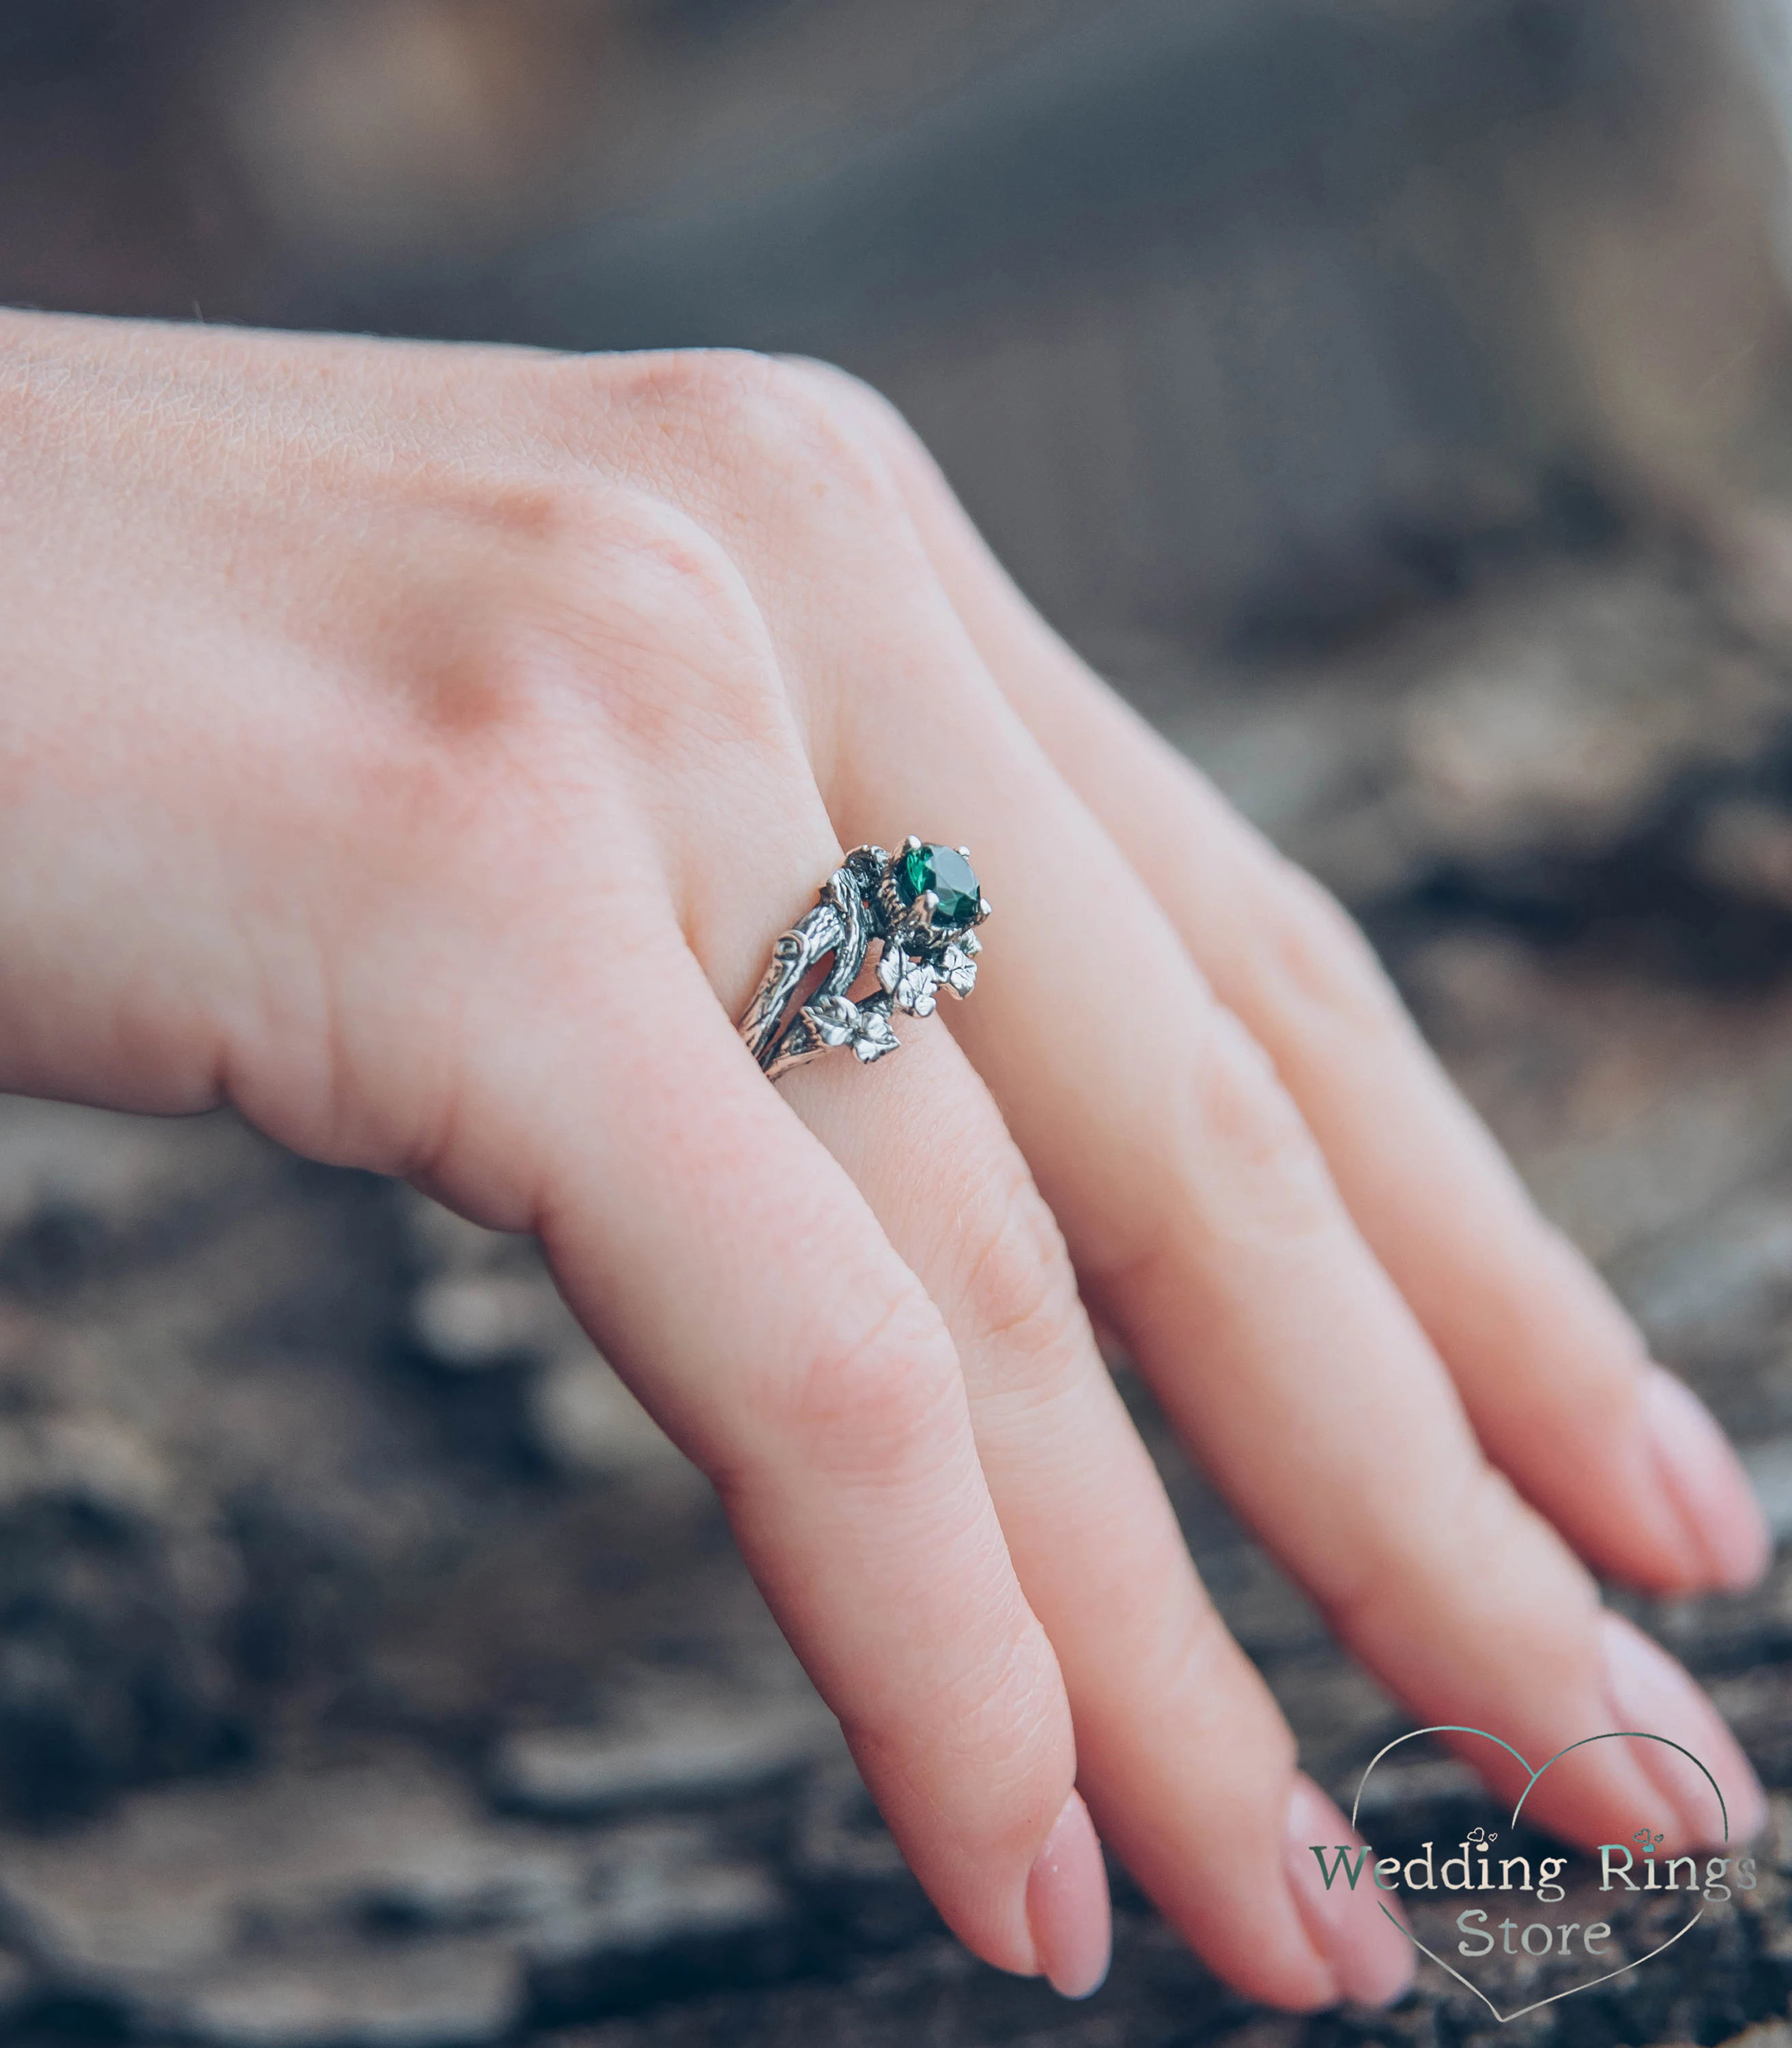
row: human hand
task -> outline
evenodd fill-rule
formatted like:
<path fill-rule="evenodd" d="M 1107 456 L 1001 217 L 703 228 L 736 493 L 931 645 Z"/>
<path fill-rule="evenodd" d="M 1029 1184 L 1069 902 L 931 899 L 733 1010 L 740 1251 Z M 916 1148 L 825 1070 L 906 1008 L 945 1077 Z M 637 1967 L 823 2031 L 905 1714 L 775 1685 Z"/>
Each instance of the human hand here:
<path fill-rule="evenodd" d="M 1106 1885 L 1088 1814 L 1176 1926 L 1242 1989 L 1297 2007 L 1398 1991 L 1412 1953 L 1378 1913 L 1321 1889 L 1305 1844 L 1348 1840 L 1258 1674 L 1216 1619 L 1090 1333 L 1084 1301 L 1119 1333 L 1197 1456 L 1369 1668 L 1425 1720 L 1486 1726 L 1538 1759 L 1587 1733 L 1638 1725 L 1685 1743 L 1717 1774 L 1740 1835 L 1763 1812 L 1747 1763 L 1683 1672 L 1600 1605 L 1587 1565 L 1662 1591 L 1747 1584 L 1764 1561 L 1761 1522 L 1728 1446 L 1526 1196 L 1423 1050 L 1352 927 L 1089 676 L 1000 576 L 915 444 L 875 398 L 832 372 L 731 354 L 578 357 L 0 317 L 0 592 L 10 659 L 0 735 L 0 1088 L 169 1113 L 227 1102 L 297 1151 L 409 1177 L 487 1225 L 540 1232 L 566 1294 L 619 1371 L 719 1488 L 747 1561 L 845 1732 L 899 1843 L 952 1926 L 988 1961 L 1087 1990 L 1106 1960 Z M 771 946 L 850 846 L 910 832 L 970 846 L 995 912 L 976 999 L 871 1068 L 842 1057 L 768 1083 L 733 1028 Z M 1539 1785 L 1538 1819 L 1588 1842 L 1665 1807 L 1690 1844 L 1709 1828 L 1654 1775 L 1655 1745 L 1613 1743 L 1570 1783 Z"/>

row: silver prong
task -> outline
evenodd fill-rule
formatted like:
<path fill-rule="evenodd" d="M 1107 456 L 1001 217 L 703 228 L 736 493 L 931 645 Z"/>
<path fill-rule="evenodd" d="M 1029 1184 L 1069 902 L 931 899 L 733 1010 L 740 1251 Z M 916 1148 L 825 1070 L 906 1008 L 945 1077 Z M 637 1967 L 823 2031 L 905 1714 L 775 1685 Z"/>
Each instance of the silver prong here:
<path fill-rule="evenodd" d="M 956 850 L 968 863 L 971 857 L 969 849 L 967 846 L 961 845 Z"/>
<path fill-rule="evenodd" d="M 904 852 L 911 852 L 919 849 L 922 844 L 918 836 L 911 833 L 905 837 L 903 843 Z"/>
<path fill-rule="evenodd" d="M 987 919 L 991 913 L 991 907 L 987 898 L 979 897 L 978 915 L 979 920 Z"/>
<path fill-rule="evenodd" d="M 940 898 L 937 892 L 929 890 L 923 893 L 921 900 L 926 910 L 930 921 L 940 906 Z"/>

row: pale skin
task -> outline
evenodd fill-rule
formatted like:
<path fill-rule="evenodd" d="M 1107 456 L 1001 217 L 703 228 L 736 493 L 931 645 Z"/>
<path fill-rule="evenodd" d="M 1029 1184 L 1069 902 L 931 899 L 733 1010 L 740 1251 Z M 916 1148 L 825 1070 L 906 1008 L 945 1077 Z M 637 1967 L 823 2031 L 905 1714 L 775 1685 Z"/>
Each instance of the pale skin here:
<path fill-rule="evenodd" d="M 1305 1844 L 1353 1839 L 1297 1760 L 1274 1700 L 1215 1616 L 1091 1333 L 1091 1313 L 1118 1334 L 1193 1451 L 1362 1660 L 1417 1717 L 1493 1729 L 1535 1762 L 1588 1734 L 1642 1727 L 1693 1749 L 1724 1786 L 1733 1844 L 1765 1811 L 1747 1763 L 1689 1678 L 1601 1608 L 1594 1573 L 1678 1594 L 1752 1583 L 1767 1555 L 1761 1519 L 1729 1448 L 1524 1192 L 1421 1044 L 1349 921 L 1119 704 L 1018 597 L 895 415 L 839 373 L 731 353 L 578 358 L 0 315 L 0 1088 L 167 1114 L 227 1104 L 300 1153 L 406 1177 L 487 1226 L 539 1234 L 572 1305 L 651 1411 L 716 1484 L 750 1567 L 831 1708 L 907 1858 L 954 1930 L 988 1962 L 1084 1993 L 1106 1965 L 1108 1910 L 1097 1833 L 1213 1968 L 1251 1995 L 1296 2009 L 1398 1993 L 1412 1951 L 1370 1903 L 1324 1892 Z M 850 847 L 908 834 L 968 846 L 992 906 L 979 987 L 870 1069 L 840 1053 L 770 1084 L 733 1029 L 771 945 Z M 1613 1741 L 1539 1782 L 1526 1813 L 1576 1844 L 1623 1839 L 1651 1814 L 1689 1846 L 1716 1821 L 1683 1808 L 1641 1744 Z"/>

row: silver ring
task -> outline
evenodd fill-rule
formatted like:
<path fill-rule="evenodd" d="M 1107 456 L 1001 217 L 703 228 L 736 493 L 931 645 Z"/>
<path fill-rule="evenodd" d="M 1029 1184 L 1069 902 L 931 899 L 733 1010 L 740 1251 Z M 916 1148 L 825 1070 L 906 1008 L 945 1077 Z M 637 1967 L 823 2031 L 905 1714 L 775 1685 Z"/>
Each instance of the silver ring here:
<path fill-rule="evenodd" d="M 981 944 L 972 929 L 991 914 L 965 849 L 932 844 L 910 835 L 894 855 L 870 844 L 854 850 L 820 890 L 817 905 L 777 941 L 768 968 L 739 1025 L 740 1034 L 766 1073 L 773 1078 L 831 1049 L 848 1048 L 867 1065 L 898 1048 L 892 1018 L 898 1010 L 920 1018 L 933 1014 L 941 988 L 962 1000 L 974 987 Z M 855 1003 L 851 995 L 874 942 L 880 944 L 876 990 Z M 832 954 L 832 964 L 804 999 L 793 1019 L 788 1014 L 814 969 Z"/>

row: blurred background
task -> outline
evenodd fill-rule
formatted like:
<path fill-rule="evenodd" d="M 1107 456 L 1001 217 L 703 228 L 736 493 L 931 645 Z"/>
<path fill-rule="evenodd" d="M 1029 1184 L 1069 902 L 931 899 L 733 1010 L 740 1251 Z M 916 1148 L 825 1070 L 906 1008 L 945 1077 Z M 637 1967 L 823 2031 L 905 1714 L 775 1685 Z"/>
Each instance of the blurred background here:
<path fill-rule="evenodd" d="M 1792 1526 L 1792 0 L 5 0 L 0 6 L 0 303 L 89 312 L 603 348 L 703 343 L 815 353 L 870 378 L 906 409 L 1024 588 L 1077 646 L 1362 917 L 1432 1038 L 1537 1190 L 1740 1438 L 1779 1532 Z M 270 2048 L 826 2044 L 1467 2042 L 1511 2037 L 1439 1973 L 1394 2015 L 1274 2019 L 1216 1988 L 1124 1882 L 1115 1977 L 1085 2008 L 972 1965 L 938 1930 L 736 1561 L 710 1495 L 569 1323 L 527 1246 L 478 1232 L 390 1185 L 296 1163 L 223 1116 L 171 1125 L 0 1101 L 0 2034 L 18 2042 L 156 2039 Z M 1761 1886 L 1639 1972 L 1530 2016 L 1526 2042 L 1785 2044 L 1792 1981 L 1792 1803 L 1778 1795 Z M 1365 1760 L 1406 1724 L 1184 1462 L 1120 1366 L 1216 1596 L 1299 1732 L 1305 1765 L 1348 1803 Z M 1792 1789 L 1792 1575 L 1742 1601 L 1627 1607 L 1701 1672 L 1775 1787 Z M 1376 1773 L 1370 1832 L 1392 1847 L 1486 1819 L 1460 1767 L 1429 1755 Z"/>

